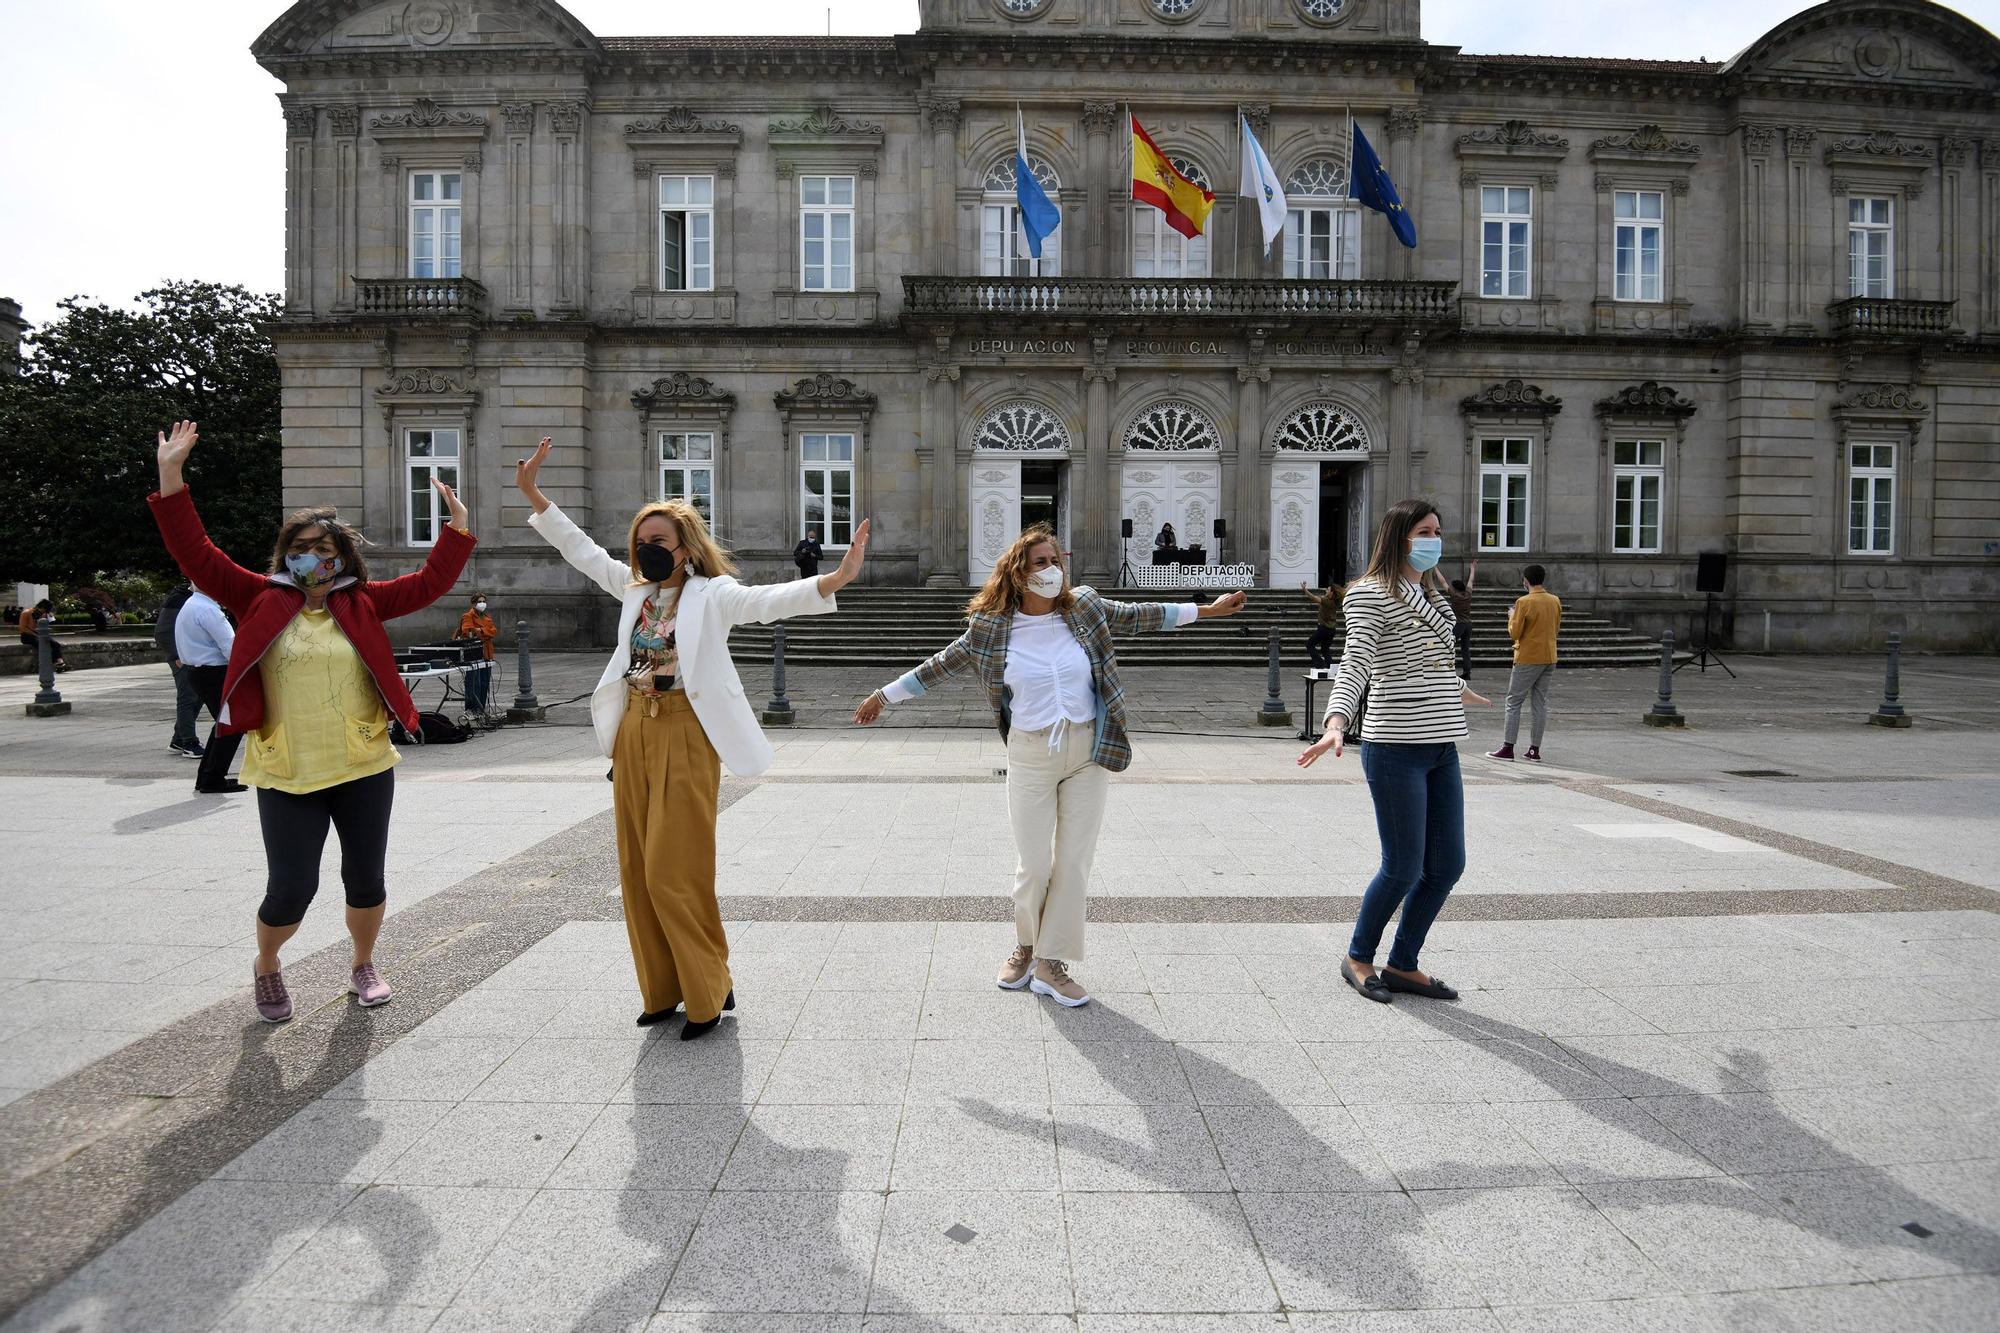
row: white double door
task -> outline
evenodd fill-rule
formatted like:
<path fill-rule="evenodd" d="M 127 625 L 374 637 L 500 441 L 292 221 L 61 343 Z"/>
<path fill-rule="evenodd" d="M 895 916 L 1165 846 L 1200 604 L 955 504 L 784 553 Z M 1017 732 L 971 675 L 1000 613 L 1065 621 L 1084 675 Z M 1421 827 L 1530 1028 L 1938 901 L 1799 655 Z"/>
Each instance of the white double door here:
<path fill-rule="evenodd" d="M 1150 564 L 1154 540 L 1163 524 L 1172 524 L 1178 546 L 1206 548 L 1208 564 L 1220 564 L 1221 544 L 1213 538 L 1213 520 L 1222 516 L 1219 461 L 1212 457 L 1165 456 L 1136 451 L 1127 454 L 1122 464 L 1121 515 L 1134 523 L 1129 557 L 1134 565 Z"/>
<path fill-rule="evenodd" d="M 1318 587 L 1324 577 L 1352 580 L 1365 566 L 1369 534 L 1365 531 L 1367 457 L 1332 454 L 1280 454 L 1273 459 L 1270 472 L 1271 511 L 1269 587 L 1295 588 L 1302 583 Z M 1328 503 L 1337 507 L 1332 513 L 1324 509 Z"/>
<path fill-rule="evenodd" d="M 969 467 L 967 545 L 969 582 L 980 586 L 1029 520 L 1047 522 L 1056 529 L 1066 546 L 1073 545 L 1068 522 L 1069 498 L 1065 475 L 1066 454 L 974 454 Z M 1037 481 L 1034 495 L 1029 497 L 1034 513 L 1024 515 L 1023 465 L 1035 470 Z"/>

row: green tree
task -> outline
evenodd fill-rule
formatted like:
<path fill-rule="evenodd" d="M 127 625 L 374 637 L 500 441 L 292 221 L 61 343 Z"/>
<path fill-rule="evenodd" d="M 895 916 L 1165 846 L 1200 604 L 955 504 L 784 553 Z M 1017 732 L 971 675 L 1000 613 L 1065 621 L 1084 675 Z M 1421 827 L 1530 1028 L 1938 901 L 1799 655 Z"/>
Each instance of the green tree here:
<path fill-rule="evenodd" d="M 198 421 L 202 438 L 199 472 L 192 479 L 212 539 L 240 562 L 257 569 L 266 559 L 281 507 L 281 381 L 275 354 L 258 325 L 280 314 L 279 298 L 221 284 L 181 281 L 142 293 L 131 310 L 72 297 L 60 303 L 61 314 L 33 334 L 21 377 L 0 381 L 0 570 L 10 577 L 39 582 L 68 582 L 101 571 L 167 572 L 173 568 L 147 511 L 146 496 L 154 489 L 155 433 L 181 418 Z"/>

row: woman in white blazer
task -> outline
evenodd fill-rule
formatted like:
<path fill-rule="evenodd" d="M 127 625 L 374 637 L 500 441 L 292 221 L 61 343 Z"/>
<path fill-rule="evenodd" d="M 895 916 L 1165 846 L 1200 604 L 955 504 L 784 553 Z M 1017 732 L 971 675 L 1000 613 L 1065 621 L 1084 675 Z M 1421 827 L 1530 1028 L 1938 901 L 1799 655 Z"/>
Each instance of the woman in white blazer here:
<path fill-rule="evenodd" d="M 544 437 L 532 457 L 518 462 L 516 484 L 535 509 L 529 523 L 568 563 L 622 603 L 616 647 L 591 697 L 592 720 L 602 751 L 613 760 L 615 824 L 625 916 L 643 1003 L 639 1026 L 662 1022 L 684 1005 L 683 1041 L 711 1032 L 734 1002 L 726 937 L 715 892 L 715 833 L 721 764 L 743 778 L 765 771 L 774 755 L 754 716 L 727 649 L 732 626 L 835 611 L 834 594 L 857 576 L 865 556 L 870 524 L 861 522 L 837 571 L 812 579 L 762 586 L 740 584 L 731 557 L 711 536 L 699 513 L 684 501 L 651 502 L 640 509 L 628 528 L 628 560 L 620 561 L 590 538 L 539 490 L 536 477 L 552 446 Z"/>

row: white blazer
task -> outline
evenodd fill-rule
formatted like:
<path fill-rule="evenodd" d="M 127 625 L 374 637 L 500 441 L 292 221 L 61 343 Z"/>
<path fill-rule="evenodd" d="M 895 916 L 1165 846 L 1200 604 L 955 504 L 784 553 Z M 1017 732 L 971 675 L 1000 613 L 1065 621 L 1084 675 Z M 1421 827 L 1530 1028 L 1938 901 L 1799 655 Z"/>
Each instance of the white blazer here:
<path fill-rule="evenodd" d="M 723 763 L 737 776 L 752 777 L 767 769 L 775 756 L 749 705 L 728 651 L 728 632 L 735 624 L 766 623 L 798 615 L 836 611 L 836 599 L 819 595 L 816 579 L 747 587 L 731 576 L 688 576 L 676 609 L 679 674 L 695 715 Z M 576 569 L 623 603 L 614 651 L 591 697 L 592 722 L 603 754 L 611 756 L 630 692 L 624 677 L 631 663 L 631 635 L 643 603 L 659 586 L 655 583 L 633 583 L 630 566 L 610 555 L 553 504 L 528 522 Z"/>

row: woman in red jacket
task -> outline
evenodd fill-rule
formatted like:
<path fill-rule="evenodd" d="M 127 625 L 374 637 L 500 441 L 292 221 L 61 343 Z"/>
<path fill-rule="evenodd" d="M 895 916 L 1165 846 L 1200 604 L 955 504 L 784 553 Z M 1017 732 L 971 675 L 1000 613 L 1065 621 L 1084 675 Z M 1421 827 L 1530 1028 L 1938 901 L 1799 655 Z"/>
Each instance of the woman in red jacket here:
<path fill-rule="evenodd" d="M 451 514 L 422 570 L 384 582 L 370 582 L 358 534 L 327 507 L 297 511 L 281 527 L 267 573 L 257 574 L 234 563 L 207 538 L 182 477 L 182 468 L 198 437 L 194 422 L 182 421 L 158 441 L 159 491 L 149 500 L 168 549 L 187 578 L 236 615 L 239 626 L 224 678 L 218 726 L 222 733 L 249 733 L 249 746 L 239 779 L 255 789 L 268 866 L 266 894 L 257 914 L 258 955 L 253 968 L 256 1008 L 268 1022 L 285 1022 L 293 1013 L 277 953 L 296 931 L 318 887 L 319 861 L 329 826 L 340 834 L 348 926 L 354 945 L 351 989 L 363 1006 L 380 1005 L 392 996 L 371 960 L 385 911 L 384 862 L 397 754 L 388 737 L 391 716 L 413 733 L 418 727 L 416 709 L 396 669 L 383 621 L 422 610 L 454 585 L 474 545 L 465 509 L 449 486 L 433 481 Z"/>

